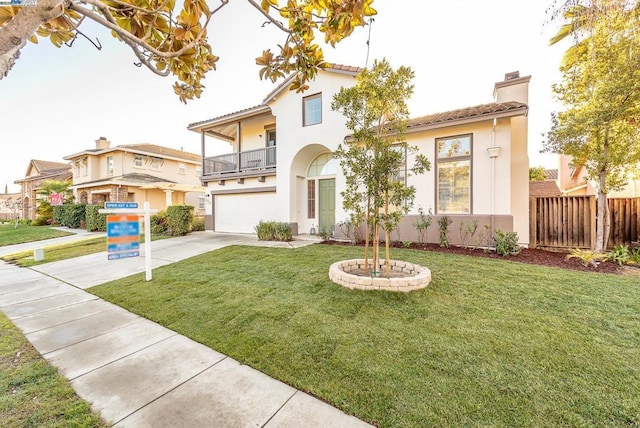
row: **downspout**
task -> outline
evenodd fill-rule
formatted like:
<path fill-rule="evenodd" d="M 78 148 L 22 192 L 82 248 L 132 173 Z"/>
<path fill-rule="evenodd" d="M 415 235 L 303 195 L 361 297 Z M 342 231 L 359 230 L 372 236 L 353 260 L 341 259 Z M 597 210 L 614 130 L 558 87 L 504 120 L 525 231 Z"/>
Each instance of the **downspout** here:
<path fill-rule="evenodd" d="M 491 175 L 490 198 L 490 228 L 489 247 L 491 247 L 495 231 L 495 221 L 494 217 L 495 213 L 495 162 L 497 155 L 495 147 L 496 147 L 496 132 L 497 118 L 493 117 L 492 138 L 492 144 L 489 153 L 491 161 Z"/>

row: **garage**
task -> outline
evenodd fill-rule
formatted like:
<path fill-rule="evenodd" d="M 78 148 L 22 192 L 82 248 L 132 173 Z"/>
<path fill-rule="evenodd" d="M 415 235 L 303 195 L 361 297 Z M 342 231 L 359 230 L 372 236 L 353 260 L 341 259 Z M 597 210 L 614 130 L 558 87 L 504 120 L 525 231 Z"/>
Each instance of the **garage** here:
<path fill-rule="evenodd" d="M 255 227 L 261 220 L 266 221 L 277 220 L 276 192 L 262 192 L 260 193 L 226 194 L 219 194 L 214 196 L 214 230 L 218 232 L 247 233 L 255 233 Z"/>

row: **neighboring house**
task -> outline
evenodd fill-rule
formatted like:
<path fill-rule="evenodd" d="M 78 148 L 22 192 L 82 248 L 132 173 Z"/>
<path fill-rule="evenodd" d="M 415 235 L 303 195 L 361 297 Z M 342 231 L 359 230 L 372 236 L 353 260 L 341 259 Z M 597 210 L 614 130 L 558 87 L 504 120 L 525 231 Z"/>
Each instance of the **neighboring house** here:
<path fill-rule="evenodd" d="M 597 195 L 597 182 L 586 178 L 586 170 L 584 166 L 573 166 L 571 163 L 573 159 L 570 155 L 558 155 L 558 185 L 563 195 L 571 196 L 588 195 Z M 640 177 L 630 174 L 628 180 L 627 184 L 623 189 L 616 191 L 611 191 L 606 195 L 610 198 L 631 198 L 640 197 Z"/>
<path fill-rule="evenodd" d="M 202 159 L 200 155 L 151 144 L 139 144 L 121 145 L 112 147 L 107 139 L 100 137 L 96 142 L 95 148 L 89 149 L 63 157 L 70 162 L 73 175 L 72 189 L 77 203 L 102 204 L 106 202 L 142 202 L 149 201 L 152 209 L 165 210 L 169 205 L 189 204 L 196 208 L 196 215 L 204 213 L 204 195 L 200 180 Z"/>
<path fill-rule="evenodd" d="M 21 196 L 22 204 L 21 217 L 28 220 L 35 220 L 38 206 L 38 192 L 44 182 L 49 180 L 60 181 L 71 180 L 72 175 L 70 166 L 66 163 L 55 162 L 39 160 L 31 160 L 28 167 L 24 178 L 13 182 L 21 185 Z"/>
<path fill-rule="evenodd" d="M 558 175 L 558 169 L 545 169 L 545 179 L 543 180 L 529 181 L 529 197 L 553 197 L 562 196 L 562 193 L 559 188 L 557 183 Z"/>
<path fill-rule="evenodd" d="M 20 216 L 22 204 L 21 203 L 21 193 L 7 193 L 5 194 L 0 194 L 0 220 L 14 220 L 16 216 Z"/>
<path fill-rule="evenodd" d="M 271 220 L 290 223 L 295 234 L 309 233 L 313 229 L 332 228 L 349 217 L 342 207 L 341 195 L 346 185 L 337 161 L 331 155 L 348 135 L 344 115 L 329 108 L 333 97 L 341 88 L 355 85 L 358 68 L 334 64 L 319 73 L 304 94 L 288 91 L 293 77 L 284 81 L 257 106 L 188 125 L 188 129 L 200 134 L 203 151 L 203 184 L 207 186 L 206 230 L 252 233 L 260 220 Z M 504 81 L 494 85 L 494 102 L 411 119 L 406 134 L 407 141 L 430 159 L 432 170 L 420 176 L 405 175 L 408 184 L 416 187 L 415 205 L 399 227 L 400 240 L 418 240 L 414 224 L 420 206 L 426 214 L 431 209 L 434 215 L 428 240 L 438 242 L 437 219 L 446 214 L 454 221 L 450 227 L 451 243 L 458 241 L 460 223 L 478 220 L 480 225 L 518 233 L 521 243 L 528 243 L 529 224 L 528 205 L 527 105 L 529 76 L 522 77 L 517 72 L 507 74 Z M 213 147 L 230 144 L 233 153 L 209 157 Z"/>

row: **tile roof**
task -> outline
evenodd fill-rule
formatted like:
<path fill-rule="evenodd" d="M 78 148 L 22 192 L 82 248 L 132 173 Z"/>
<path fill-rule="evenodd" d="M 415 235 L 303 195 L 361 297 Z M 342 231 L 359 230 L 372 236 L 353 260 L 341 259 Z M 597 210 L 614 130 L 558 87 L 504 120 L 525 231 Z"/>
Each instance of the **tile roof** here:
<path fill-rule="evenodd" d="M 513 101 L 507 102 L 483 104 L 454 110 L 432 114 L 415 118 L 409 120 L 408 129 L 440 124 L 445 124 L 462 120 L 488 117 L 503 113 L 515 112 L 528 109 L 527 104 Z"/>
<path fill-rule="evenodd" d="M 557 185 L 555 181 L 551 180 L 546 180 L 542 181 L 529 181 L 529 197 L 548 196 L 561 196 L 562 194 Z"/>
<path fill-rule="evenodd" d="M 201 155 L 171 148 L 145 143 L 141 144 L 136 144 L 120 145 L 112 148 L 115 149 L 129 149 L 135 151 L 139 151 L 154 154 L 161 156 L 168 156 L 191 161 L 201 161 Z"/>
<path fill-rule="evenodd" d="M 69 164 L 67 163 L 56 162 L 40 160 L 32 159 L 31 164 L 37 169 L 39 173 L 43 173 L 53 171 L 59 171 L 61 172 L 65 170 L 69 170 L 70 168 Z"/>
<path fill-rule="evenodd" d="M 546 179 L 552 180 L 556 180 L 558 177 L 558 169 L 545 169 L 545 173 Z"/>
<path fill-rule="evenodd" d="M 259 104 L 254 106 L 246 108 L 233 112 L 222 115 L 212 118 L 192 123 L 187 126 L 187 128 L 197 127 L 198 126 L 206 123 L 220 120 L 229 117 L 231 117 L 256 110 L 260 110 L 263 108 L 267 108 L 266 104 Z"/>
<path fill-rule="evenodd" d="M 142 173 L 129 173 L 119 176 L 106 178 L 80 183 L 73 186 L 77 188 L 90 187 L 99 184 L 105 185 L 104 184 L 124 182 L 142 185 L 145 184 L 154 183 L 173 182 L 166 179 L 151 175 Z"/>

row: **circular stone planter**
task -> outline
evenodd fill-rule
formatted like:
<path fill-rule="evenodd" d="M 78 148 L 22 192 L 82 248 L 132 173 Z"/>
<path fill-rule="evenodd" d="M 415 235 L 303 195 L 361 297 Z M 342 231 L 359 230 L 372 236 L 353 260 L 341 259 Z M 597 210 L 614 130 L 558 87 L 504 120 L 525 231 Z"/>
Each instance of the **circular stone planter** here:
<path fill-rule="evenodd" d="M 428 268 L 418 265 L 403 261 L 395 260 L 390 260 L 391 274 L 391 278 L 366 276 L 359 273 L 364 271 L 364 259 L 342 260 L 331 265 L 329 271 L 329 277 L 331 281 L 338 284 L 351 289 L 374 290 L 381 290 L 407 292 L 418 289 L 424 288 L 431 282 L 431 272 Z M 384 264 L 377 270 L 384 272 L 385 268 Z M 369 264 L 371 267 L 371 260 Z"/>

